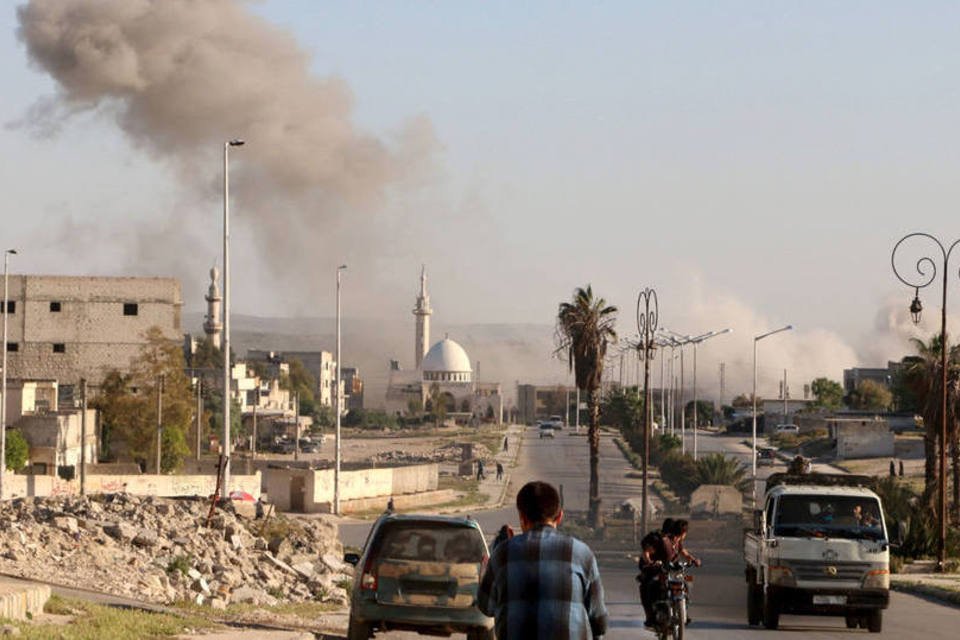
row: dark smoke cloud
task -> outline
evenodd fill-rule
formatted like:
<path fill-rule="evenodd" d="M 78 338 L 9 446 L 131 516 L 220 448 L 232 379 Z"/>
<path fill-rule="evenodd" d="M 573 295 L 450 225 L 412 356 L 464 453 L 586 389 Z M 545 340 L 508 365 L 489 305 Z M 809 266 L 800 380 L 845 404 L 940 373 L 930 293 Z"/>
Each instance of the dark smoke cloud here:
<path fill-rule="evenodd" d="M 352 122 L 353 97 L 342 79 L 312 77 L 309 57 L 289 34 L 247 11 L 244 3 L 232 0 L 33 0 L 18 9 L 20 39 L 25 43 L 30 60 L 58 83 L 59 95 L 40 102 L 25 117 L 36 130 L 55 133 L 58 124 L 79 111 L 95 110 L 114 120 L 136 146 L 172 164 L 186 189 L 208 203 L 220 195 L 219 157 L 224 140 L 243 136 L 250 146 L 233 156 L 232 187 L 240 202 L 238 217 L 254 223 L 263 261 L 279 272 L 294 272 L 310 265 L 298 264 L 298 256 L 316 252 L 318 242 L 331 243 L 330 232 L 346 225 L 343 219 L 367 218 L 381 207 L 390 187 L 415 175 L 437 148 L 429 121 L 415 118 L 389 141 L 358 131 Z M 170 211 L 163 230 L 188 227 L 190 212 Z M 142 244 L 150 246 L 155 228 L 141 222 Z M 169 267 L 176 271 L 183 256 L 172 256 Z"/>

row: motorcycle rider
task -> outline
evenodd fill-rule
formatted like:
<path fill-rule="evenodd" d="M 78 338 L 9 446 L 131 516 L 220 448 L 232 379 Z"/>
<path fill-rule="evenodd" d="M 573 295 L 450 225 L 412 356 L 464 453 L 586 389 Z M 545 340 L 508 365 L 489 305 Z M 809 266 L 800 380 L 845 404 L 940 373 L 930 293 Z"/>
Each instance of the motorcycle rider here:
<path fill-rule="evenodd" d="M 684 544 L 688 531 L 689 523 L 685 518 L 672 521 L 668 536 L 675 551 L 675 558 L 682 558 L 689 562 L 695 566 L 700 567 L 702 563 L 700 559 L 696 557 L 685 548 Z M 689 608 L 686 623 L 688 625 L 693 621 L 689 616 Z"/>
<path fill-rule="evenodd" d="M 666 562 L 672 561 L 677 553 L 669 532 L 674 529 L 674 520 L 668 517 L 663 523 L 661 529 L 649 532 L 641 541 L 641 554 L 639 560 L 639 566 L 640 572 L 636 578 L 639 583 L 641 600 L 645 615 L 644 627 L 654 627 L 654 620 L 653 603 L 657 601 L 660 589 L 659 573 L 661 565 Z"/>

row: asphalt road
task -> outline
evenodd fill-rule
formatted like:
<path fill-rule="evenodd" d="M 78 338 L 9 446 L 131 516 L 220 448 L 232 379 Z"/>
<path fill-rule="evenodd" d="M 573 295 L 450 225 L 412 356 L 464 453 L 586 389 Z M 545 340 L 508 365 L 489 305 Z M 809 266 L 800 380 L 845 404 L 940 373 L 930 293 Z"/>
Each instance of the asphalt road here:
<path fill-rule="evenodd" d="M 695 571 L 690 615 L 695 620 L 688 630 L 688 637 L 721 640 L 759 637 L 804 638 L 843 638 L 868 632 L 846 629 L 842 618 L 782 616 L 780 629 L 776 632 L 747 626 L 745 608 L 746 590 L 738 539 L 707 549 L 697 541 L 697 520 L 693 522 L 688 546 L 703 558 L 705 566 Z M 565 431 L 555 439 L 538 439 L 534 429 L 528 429 L 505 503 L 510 505 L 516 489 L 529 479 L 543 479 L 564 487 L 565 506 L 568 510 L 585 511 L 587 506 L 588 455 L 586 439 Z M 609 640 L 650 638 L 654 635 L 642 628 L 643 618 L 634 578 L 636 570 L 634 561 L 627 556 L 629 550 L 611 551 L 597 552 L 610 616 Z M 892 593 L 890 608 L 885 612 L 883 633 L 870 636 L 879 638 L 957 639 L 960 609 L 904 594 Z M 613 509 L 622 499 L 640 495 L 640 481 L 626 476 L 629 468 L 609 436 L 603 436 L 600 465 L 601 491 L 606 509 Z M 746 465 L 750 459 L 750 449 L 740 444 L 742 437 L 718 437 L 701 433 L 698 442 L 698 452 L 721 451 L 739 457 Z M 488 535 L 492 535 L 502 523 L 518 524 L 515 510 L 509 506 L 503 509 L 473 514 Z M 344 544 L 362 545 L 370 523 L 341 526 Z M 415 638 L 415 634 L 392 633 L 376 636 L 388 638 Z M 763 467 L 762 474 L 769 473 L 770 467 Z"/>

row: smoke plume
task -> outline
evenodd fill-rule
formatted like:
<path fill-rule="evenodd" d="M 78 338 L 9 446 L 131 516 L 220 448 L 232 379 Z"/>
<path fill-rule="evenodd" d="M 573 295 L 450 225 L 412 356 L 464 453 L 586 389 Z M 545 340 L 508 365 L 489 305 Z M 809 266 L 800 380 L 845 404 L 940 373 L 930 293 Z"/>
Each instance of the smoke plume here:
<path fill-rule="evenodd" d="M 232 154 L 231 187 L 240 204 L 234 208 L 240 221 L 251 224 L 261 260 L 281 276 L 314 268 L 307 261 L 332 243 L 330 236 L 340 228 L 360 224 L 383 205 L 386 190 L 416 173 L 437 148 L 431 124 L 423 118 L 413 119 L 389 141 L 360 131 L 352 123 L 353 98 L 343 79 L 311 76 L 309 57 L 291 35 L 247 11 L 242 1 L 226 0 L 33 0 L 18 9 L 19 33 L 31 61 L 57 82 L 59 95 L 39 102 L 27 117 L 33 127 L 48 133 L 77 111 L 95 110 L 114 120 L 135 146 L 172 165 L 197 207 L 177 207 L 160 226 L 151 229 L 138 220 L 139 246 L 148 249 L 175 229 L 186 231 L 201 204 L 206 216 L 220 193 L 220 157 L 224 141 L 241 136 L 250 146 Z M 192 255 L 167 255 L 167 269 L 180 272 L 185 257 L 200 288 L 210 260 L 207 254 L 199 265 L 190 264 Z"/>

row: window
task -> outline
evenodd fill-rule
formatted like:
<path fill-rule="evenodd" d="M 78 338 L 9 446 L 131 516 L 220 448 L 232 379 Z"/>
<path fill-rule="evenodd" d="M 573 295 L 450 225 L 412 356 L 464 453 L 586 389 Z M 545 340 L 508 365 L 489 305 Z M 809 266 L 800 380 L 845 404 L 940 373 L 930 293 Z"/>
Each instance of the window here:
<path fill-rule="evenodd" d="M 61 312 L 61 302 L 59 301 L 51 301 L 49 305 L 49 308 L 50 312 Z"/>
<path fill-rule="evenodd" d="M 53 350 L 53 353 L 65 353 L 65 344 L 63 343 L 54 343 L 52 346 Z"/>
<path fill-rule="evenodd" d="M 138 303 L 124 303 L 123 308 L 123 316 L 138 316 Z"/>
<path fill-rule="evenodd" d="M 16 312 L 16 301 L 14 300 L 8 300 L 7 303 L 7 308 L 6 310 L 8 314 L 15 314 Z M 0 305 L 1 308 L 3 306 L 1 305 Z"/>
<path fill-rule="evenodd" d="M 18 352 L 19 350 L 19 344 L 15 342 L 8 342 L 7 345 L 7 351 L 10 352 Z"/>

